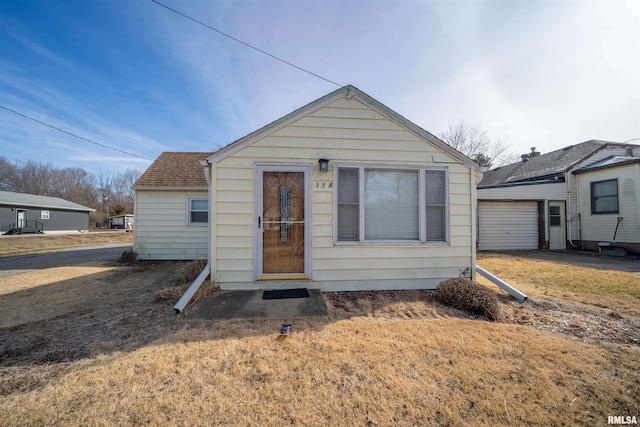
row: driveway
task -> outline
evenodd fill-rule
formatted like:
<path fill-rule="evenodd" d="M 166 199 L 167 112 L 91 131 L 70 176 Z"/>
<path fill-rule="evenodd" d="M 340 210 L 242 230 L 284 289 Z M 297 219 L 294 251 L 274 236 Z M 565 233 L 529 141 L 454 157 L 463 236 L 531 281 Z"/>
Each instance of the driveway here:
<path fill-rule="evenodd" d="M 510 251 L 509 254 L 535 259 L 551 261 L 593 268 L 636 273 L 640 273 L 640 257 L 635 255 L 628 255 L 624 257 L 610 257 L 596 252 L 578 251 Z"/>
<path fill-rule="evenodd" d="M 34 270 L 65 266 L 73 266 L 91 262 L 108 261 L 115 261 L 121 256 L 122 252 L 128 249 L 132 249 L 132 246 L 128 244 L 110 244 L 101 246 L 68 249 L 52 252 L 6 257 L 0 258 L 0 277 L 7 276 L 24 272 Z"/>

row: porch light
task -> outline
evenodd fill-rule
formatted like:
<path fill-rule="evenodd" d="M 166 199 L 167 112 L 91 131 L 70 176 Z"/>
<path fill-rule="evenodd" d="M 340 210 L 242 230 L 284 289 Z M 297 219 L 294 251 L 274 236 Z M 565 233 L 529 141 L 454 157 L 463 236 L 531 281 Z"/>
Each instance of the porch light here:
<path fill-rule="evenodd" d="M 318 160 L 319 166 L 319 171 L 323 173 L 328 171 L 328 166 L 329 160 L 325 158 L 322 158 Z"/>

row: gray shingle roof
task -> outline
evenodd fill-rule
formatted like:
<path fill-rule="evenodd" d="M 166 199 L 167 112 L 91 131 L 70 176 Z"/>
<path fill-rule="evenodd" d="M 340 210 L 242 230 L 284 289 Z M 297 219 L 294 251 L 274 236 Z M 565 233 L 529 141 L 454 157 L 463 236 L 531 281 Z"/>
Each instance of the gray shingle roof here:
<path fill-rule="evenodd" d="M 552 177 L 562 175 L 573 166 L 609 144 L 619 144 L 597 140 L 591 140 L 579 144 L 573 145 L 551 152 L 530 158 L 527 162 L 520 162 L 498 168 L 486 172 L 478 187 L 490 186 L 538 180 Z"/>
<path fill-rule="evenodd" d="M 79 204 L 55 197 L 36 195 L 2 191 L 0 191 L 0 205 L 6 205 L 18 207 L 28 207 L 69 210 L 92 212 L 96 210 Z"/>
<path fill-rule="evenodd" d="M 204 167 L 199 163 L 213 153 L 210 152 L 163 152 L 149 167 L 142 175 L 134 185 L 135 189 L 148 188 L 207 188 L 207 184 L 204 173 Z"/>

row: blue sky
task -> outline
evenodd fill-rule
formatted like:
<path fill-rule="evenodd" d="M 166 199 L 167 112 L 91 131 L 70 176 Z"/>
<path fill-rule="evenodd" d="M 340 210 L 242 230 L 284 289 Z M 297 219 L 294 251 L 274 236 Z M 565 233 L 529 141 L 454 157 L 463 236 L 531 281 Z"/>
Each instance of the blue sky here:
<path fill-rule="evenodd" d="M 422 1 L 368 1 L 160 0 L 164 3 L 237 38 L 340 84 L 352 84 L 435 135 L 461 120 L 480 123 L 491 139 L 506 142 L 514 153 L 525 153 L 534 145 L 542 153 L 591 139 L 622 141 L 640 137 L 640 2 L 629 0 L 529 1 L 496 0 Z M 338 88 L 334 85 L 283 64 L 183 18 L 147 0 L 5 0 L 0 3 L 0 104 L 77 135 L 154 160 L 162 151 L 213 151 Z M 59 167 L 82 167 L 91 172 L 102 170 L 118 172 L 128 168 L 145 169 L 151 162 L 90 144 L 0 109 L 0 155 L 12 161 L 37 160 Z"/>

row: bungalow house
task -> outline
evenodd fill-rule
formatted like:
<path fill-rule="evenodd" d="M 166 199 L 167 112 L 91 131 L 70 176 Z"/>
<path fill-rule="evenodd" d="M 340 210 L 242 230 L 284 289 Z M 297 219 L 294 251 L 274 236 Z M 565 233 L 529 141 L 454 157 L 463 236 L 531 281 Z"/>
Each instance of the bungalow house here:
<path fill-rule="evenodd" d="M 433 288 L 444 278 L 463 276 L 475 277 L 475 193 L 478 165 L 429 133 L 352 86 L 345 86 L 315 101 L 213 153 L 162 153 L 136 183 L 136 228 L 134 247 L 141 259 L 180 259 L 207 258 L 209 273 L 222 289 L 243 289 L 311 287 L 328 291 L 347 290 Z"/>
<path fill-rule="evenodd" d="M 3 191 L 0 191 L 0 228 L 2 234 L 51 233 L 81 232 L 89 229 L 89 214 L 96 210 L 60 198 Z"/>
<path fill-rule="evenodd" d="M 629 252 L 640 253 L 640 146 L 622 143 L 591 140 L 541 155 L 533 147 L 531 153 L 522 156 L 522 161 L 486 172 L 477 188 L 478 206 L 478 250 L 537 249 L 563 250 L 568 248 L 598 250 L 600 243 L 611 242 L 620 218 L 615 241 Z"/>

